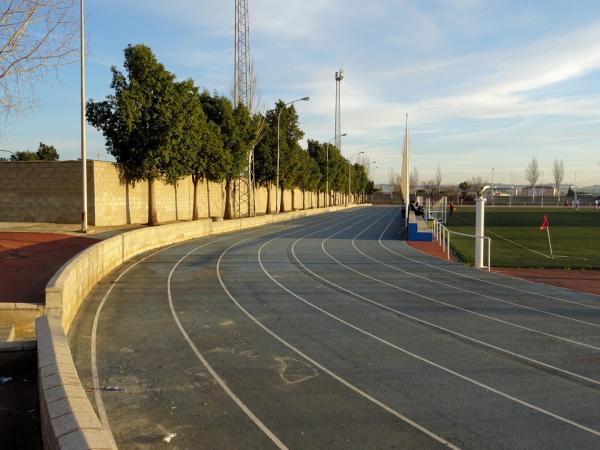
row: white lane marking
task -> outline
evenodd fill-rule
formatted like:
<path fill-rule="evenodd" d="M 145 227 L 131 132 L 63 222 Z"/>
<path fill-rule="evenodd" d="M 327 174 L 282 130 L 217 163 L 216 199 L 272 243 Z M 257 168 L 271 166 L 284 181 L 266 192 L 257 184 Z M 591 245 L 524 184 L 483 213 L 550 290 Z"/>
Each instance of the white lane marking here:
<path fill-rule="evenodd" d="M 122 277 L 139 264 L 151 257 L 175 246 L 175 244 L 163 248 L 144 257 L 130 266 L 118 275 L 103 297 L 98 307 L 94 318 L 91 337 L 91 359 L 92 381 L 94 389 L 94 396 L 99 417 L 103 427 L 107 433 L 113 447 L 115 450 L 117 447 L 103 401 L 99 378 L 97 362 L 97 330 L 101 312 L 106 302 L 112 291 Z"/>
<path fill-rule="evenodd" d="M 220 265 L 223 257 L 232 249 L 238 245 L 252 238 L 247 238 L 231 246 L 222 253 L 217 263 L 217 275 L 223 289 L 232 302 L 251 320 L 271 336 L 297 354 L 308 361 L 351 390 L 375 404 L 386 411 L 437 441 L 453 449 L 459 449 L 457 447 L 443 438 L 425 428 L 387 405 L 349 382 L 312 358 L 281 337 L 263 324 L 245 309 L 230 292 L 223 281 L 220 272 Z M 292 233 L 287 233 L 279 237 L 285 236 Z"/>
<path fill-rule="evenodd" d="M 379 245 L 387 251 L 406 260 L 437 270 L 453 274 L 462 277 L 497 286 L 522 292 L 528 294 L 553 300 L 565 303 L 573 304 L 584 307 L 584 308 L 600 310 L 600 306 L 596 306 L 583 303 L 533 291 L 488 280 L 465 274 L 424 262 L 416 260 L 392 250 L 382 243 L 380 236 Z M 538 283 L 504 274 L 495 272 L 496 275 L 520 280 L 534 285 L 549 286 L 542 283 Z M 572 291 L 556 286 L 552 286 L 555 288 L 565 290 L 579 294 L 598 296 L 597 294 Z M 411 247 L 404 241 L 402 241 L 403 245 L 410 250 L 417 251 L 426 255 L 426 256 L 430 256 L 425 253 Z M 448 265 L 453 264 L 448 262 Z"/>
<path fill-rule="evenodd" d="M 503 303 L 512 305 L 517 307 L 534 311 L 561 319 L 575 322 L 595 327 L 600 327 L 600 324 L 586 321 L 574 318 L 560 314 L 554 313 L 538 308 L 527 306 L 489 295 L 463 288 L 420 275 L 414 273 L 391 265 L 370 256 L 366 254 L 357 247 L 355 243 L 356 239 L 368 229 L 365 229 L 352 240 L 352 245 L 359 253 L 373 261 L 391 269 L 429 282 L 470 294 L 481 297 L 486 298 Z M 392 218 L 382 233 L 379 238 L 380 242 L 383 235 L 395 218 L 393 216 Z"/>
<path fill-rule="evenodd" d="M 584 425 L 566 418 L 501 391 L 455 371 L 418 355 L 373 334 L 357 326 L 352 324 L 337 316 L 312 303 L 288 289 L 272 277 L 264 268 L 260 260 L 260 253 L 263 247 L 277 237 L 262 245 L 258 252 L 259 262 L 265 273 L 272 281 L 284 290 L 301 301 L 335 320 L 373 339 L 410 356 L 416 359 L 439 369 L 445 372 L 484 389 L 528 408 L 584 431 L 600 437 L 600 432 Z"/>
<path fill-rule="evenodd" d="M 325 245 L 327 239 L 322 241 L 321 246 L 323 252 L 336 262 L 345 267 L 349 270 L 362 276 L 390 287 L 396 290 L 417 296 L 418 297 L 459 310 L 466 312 L 470 314 L 517 328 L 569 343 L 573 345 L 584 347 L 600 351 L 600 347 L 563 337 L 514 323 L 465 308 L 460 307 L 419 293 L 415 292 L 366 274 L 344 264 L 333 256 L 326 250 Z"/>
<path fill-rule="evenodd" d="M 503 299 L 463 288 L 436 280 L 407 271 L 378 260 L 367 255 L 356 247 L 355 240 L 363 233 L 361 233 L 352 240 L 352 245 L 358 252 L 370 259 L 392 269 L 406 274 L 415 277 L 440 285 L 478 296 L 508 304 L 518 307 L 535 311 L 562 319 L 576 322 L 595 327 L 600 327 L 600 324 L 590 322 L 551 312 L 538 308 L 528 306 L 516 303 Z M 381 239 L 395 218 L 393 215 L 390 221 L 385 228 L 379 237 L 379 245 L 385 247 L 382 243 Z M 473 279 L 477 280 L 474 276 Z"/>
<path fill-rule="evenodd" d="M 227 384 L 219 375 L 198 349 L 182 325 L 174 308 L 173 303 L 171 289 L 171 282 L 172 276 L 177 267 L 190 255 L 198 250 L 211 244 L 212 242 L 195 248 L 186 254 L 174 265 L 169 273 L 167 284 L 167 290 L 170 309 L 174 320 L 181 333 L 196 356 L 205 367 L 213 378 L 230 398 L 263 433 L 280 449 L 287 449 L 287 446 L 258 418 L 235 393 L 231 390 Z"/>
<path fill-rule="evenodd" d="M 97 331 L 100 315 L 105 303 L 118 282 L 125 274 L 144 261 L 162 252 L 172 248 L 178 245 L 184 245 L 187 243 L 178 243 L 163 248 L 144 257 L 130 266 L 120 274 L 119 274 L 103 297 L 99 305 L 95 315 L 92 330 L 90 350 L 91 358 L 92 381 L 94 389 L 94 395 L 99 418 L 111 441 L 111 443 L 115 449 L 117 448 L 103 401 L 101 391 L 97 361 Z M 231 235 L 228 235 L 214 242 L 222 240 Z M 255 232 L 256 228 L 248 231 L 250 233 Z"/>
<path fill-rule="evenodd" d="M 295 241 L 291 248 L 291 252 L 294 258 L 302 268 L 315 277 L 330 285 L 351 295 L 374 305 L 422 324 L 459 337 L 517 358 L 552 370 L 590 383 L 600 385 L 600 381 L 545 363 L 494 345 L 477 339 L 461 333 L 430 322 L 424 320 L 378 302 L 349 289 L 343 287 L 319 275 L 303 264 L 295 252 L 295 245 L 310 235 L 307 235 Z"/>

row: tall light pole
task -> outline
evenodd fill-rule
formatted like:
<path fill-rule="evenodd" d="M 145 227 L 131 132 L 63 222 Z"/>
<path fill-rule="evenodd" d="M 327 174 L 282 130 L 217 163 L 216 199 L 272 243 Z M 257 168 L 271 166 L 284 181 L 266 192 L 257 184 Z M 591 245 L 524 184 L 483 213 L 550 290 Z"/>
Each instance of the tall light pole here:
<path fill-rule="evenodd" d="M 326 151 L 326 183 L 327 201 L 327 205 L 325 206 L 329 207 L 330 205 L 329 181 L 329 148 L 332 144 L 333 141 L 337 139 L 337 136 L 336 136 L 330 140 L 327 146 Z M 347 136 L 347 133 L 344 133 L 339 136 L 339 138 Z"/>
<path fill-rule="evenodd" d="M 354 157 L 364 153 L 366 152 L 362 151 L 349 156 L 349 162 L 348 181 L 348 195 L 347 204 L 350 200 L 351 192 L 351 174 L 352 164 L 352 160 Z"/>
<path fill-rule="evenodd" d="M 304 97 L 299 99 L 286 103 L 284 105 L 280 110 L 278 114 L 277 129 L 277 155 L 276 178 L 276 206 L 275 210 L 277 214 L 279 211 L 279 179 L 280 157 L 280 120 L 281 114 L 286 108 L 294 103 L 301 101 L 309 101 L 311 97 Z"/>
<path fill-rule="evenodd" d="M 81 232 L 87 233 L 88 229 L 88 219 L 87 214 L 88 210 L 87 199 L 87 153 L 86 130 L 86 121 L 85 98 L 86 94 L 85 77 L 85 35 L 84 12 L 84 0 L 80 0 L 80 49 L 81 93 L 81 150 L 82 172 L 82 195 Z"/>

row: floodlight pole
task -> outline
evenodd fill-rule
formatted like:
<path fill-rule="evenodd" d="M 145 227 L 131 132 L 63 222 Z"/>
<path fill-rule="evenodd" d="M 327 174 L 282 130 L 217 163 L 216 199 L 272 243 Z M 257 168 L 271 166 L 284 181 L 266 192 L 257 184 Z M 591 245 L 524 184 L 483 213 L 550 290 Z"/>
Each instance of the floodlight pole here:
<path fill-rule="evenodd" d="M 81 150 L 82 172 L 82 193 L 81 232 L 86 233 L 88 230 L 88 223 L 87 184 L 87 151 L 86 128 L 86 109 L 85 98 L 86 94 L 85 75 L 85 35 L 84 12 L 84 0 L 80 0 L 80 65 L 81 87 Z"/>
<path fill-rule="evenodd" d="M 276 209 L 275 207 L 276 214 L 279 213 L 279 179 L 280 157 L 280 122 L 281 114 L 286 108 L 294 103 L 301 101 L 309 101 L 311 97 L 304 97 L 287 103 L 278 111 L 277 130 L 277 154 L 276 177 Z M 283 190 L 282 193 L 283 196 Z"/>

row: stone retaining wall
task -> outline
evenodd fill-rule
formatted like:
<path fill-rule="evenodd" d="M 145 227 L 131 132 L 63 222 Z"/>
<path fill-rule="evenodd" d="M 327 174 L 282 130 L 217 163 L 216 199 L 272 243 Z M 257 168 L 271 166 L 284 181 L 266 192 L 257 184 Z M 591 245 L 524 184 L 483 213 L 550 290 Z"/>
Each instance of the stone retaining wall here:
<path fill-rule="evenodd" d="M 139 229 L 122 234 L 100 242 L 84 250 L 69 261 L 55 274 L 46 287 L 46 316 L 37 319 L 40 410 L 45 449 L 112 449 L 110 439 L 97 418 L 82 386 L 73 362 L 66 335 L 83 301 L 99 281 L 130 258 L 150 250 L 209 235 L 256 227 L 271 223 L 284 221 L 347 208 L 340 207 L 314 209 L 219 222 L 213 222 L 209 219 Z"/>

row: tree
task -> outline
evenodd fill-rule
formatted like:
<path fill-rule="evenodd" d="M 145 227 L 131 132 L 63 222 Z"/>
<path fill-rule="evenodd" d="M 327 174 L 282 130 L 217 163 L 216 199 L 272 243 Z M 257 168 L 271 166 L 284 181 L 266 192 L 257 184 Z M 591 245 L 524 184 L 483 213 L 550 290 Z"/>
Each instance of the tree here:
<path fill-rule="evenodd" d="M 10 157 L 10 161 L 34 161 L 38 160 L 45 161 L 55 161 L 59 160 L 59 155 L 57 151 L 54 146 L 43 144 L 45 143 L 40 142 L 37 151 L 18 151 Z"/>
<path fill-rule="evenodd" d="M 458 186 L 459 189 L 463 197 L 469 194 L 469 193 L 472 189 L 472 186 L 470 182 L 468 181 L 462 181 Z"/>
<path fill-rule="evenodd" d="M 309 191 L 317 189 L 320 182 L 321 175 L 316 160 L 311 157 L 308 151 L 299 148 L 298 160 L 302 169 L 298 171 L 298 175 L 296 181 L 299 188 L 302 192 L 302 209 L 306 209 L 306 191 Z"/>
<path fill-rule="evenodd" d="M 554 185 L 558 197 L 557 202 L 560 201 L 560 188 L 562 183 L 564 179 L 565 169 L 564 160 L 555 159 L 553 166 L 553 173 Z"/>
<path fill-rule="evenodd" d="M 388 179 L 389 184 L 390 188 L 390 200 L 393 200 L 393 193 L 395 188 L 396 180 L 396 176 L 393 168 L 390 168 Z"/>
<path fill-rule="evenodd" d="M 439 165 L 438 163 L 434 180 L 435 187 L 435 191 L 436 195 L 440 196 L 440 189 L 442 182 L 442 173 Z"/>
<path fill-rule="evenodd" d="M 34 82 L 45 75 L 51 69 L 74 61 L 78 48 L 75 37 L 78 21 L 73 0 L 12 0 L 3 2 L 0 11 L 0 112 L 5 115 L 20 110 L 28 102 L 26 89 L 32 91 Z"/>
<path fill-rule="evenodd" d="M 48 161 L 57 161 L 60 157 L 55 147 L 51 145 L 43 144 L 45 143 L 40 142 L 36 154 L 39 160 Z"/>
<path fill-rule="evenodd" d="M 535 188 L 541 176 L 539 168 L 538 162 L 535 156 L 533 156 L 526 169 L 525 174 L 525 178 L 529 183 L 532 188 L 532 195 L 534 201 L 535 199 Z"/>
<path fill-rule="evenodd" d="M 423 187 L 427 195 L 430 197 L 432 196 L 436 188 L 436 181 L 435 179 L 432 179 L 428 180 L 423 183 Z"/>
<path fill-rule="evenodd" d="M 104 135 L 109 153 L 114 156 L 127 182 L 133 182 L 145 180 L 148 182 L 148 223 L 155 226 L 158 222 L 155 200 L 155 180 L 170 173 L 170 163 L 175 155 L 173 134 L 176 130 L 173 117 L 176 112 L 177 92 L 173 74 L 167 71 L 163 65 L 159 63 L 150 49 L 143 45 L 130 45 L 124 50 L 126 76 L 113 66 L 111 87 L 115 91 L 102 102 L 89 101 L 87 105 L 88 121 Z"/>
<path fill-rule="evenodd" d="M 276 124 L 273 128 L 273 113 L 269 111 L 264 119 L 266 125 L 264 138 L 256 145 L 254 153 L 255 165 L 255 179 L 257 183 L 267 189 L 267 200 L 265 214 L 271 214 L 271 188 L 274 182 L 276 175 Z"/>
<path fill-rule="evenodd" d="M 470 181 L 468 183 L 476 194 L 486 185 L 486 182 L 482 179 L 483 178 L 478 176 L 476 177 L 472 177 Z"/>
<path fill-rule="evenodd" d="M 410 175 L 409 180 L 409 188 L 410 192 L 416 192 L 417 187 L 419 183 L 419 178 L 418 169 L 419 168 L 415 167 Z"/>
<path fill-rule="evenodd" d="M 319 173 L 314 175 L 318 177 L 318 182 L 314 188 L 318 193 L 323 192 L 327 195 L 327 177 L 328 171 L 327 162 L 328 158 L 327 157 L 328 151 L 331 147 L 329 143 L 321 143 L 315 140 L 309 139 L 307 149 L 308 153 L 315 162 Z M 317 199 L 317 207 L 320 207 L 320 197 L 318 194 Z"/>
<path fill-rule="evenodd" d="M 174 127 L 171 135 L 172 143 L 175 153 L 168 166 L 166 179 L 174 185 L 181 176 L 191 175 L 193 187 L 193 205 L 192 220 L 198 220 L 198 183 L 203 180 L 218 180 L 223 179 L 226 167 L 230 165 L 231 155 L 223 151 L 223 145 L 219 127 L 213 122 L 208 122 L 202 106 L 198 90 L 191 79 L 176 84 L 177 92 L 176 110 L 174 114 Z"/>
<path fill-rule="evenodd" d="M 18 151 L 14 153 L 16 154 L 11 155 L 10 160 L 13 161 L 35 161 L 39 160 L 39 159 L 36 152 L 30 151 Z"/>
<path fill-rule="evenodd" d="M 253 118 L 245 106 L 241 104 L 234 108 L 232 102 L 225 97 L 217 95 L 211 96 L 205 90 L 200 97 L 203 108 L 208 120 L 216 124 L 220 130 L 224 151 L 229 154 L 227 164 L 222 165 L 223 172 L 214 174 L 223 176 L 220 181 L 225 180 L 225 204 L 224 219 L 233 219 L 233 210 L 231 200 L 232 181 L 244 173 L 248 163 L 248 156 L 256 137 L 256 125 Z"/>

